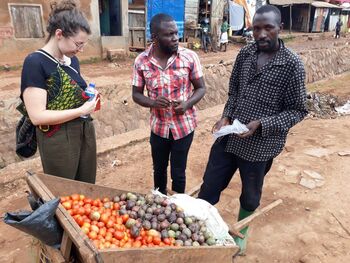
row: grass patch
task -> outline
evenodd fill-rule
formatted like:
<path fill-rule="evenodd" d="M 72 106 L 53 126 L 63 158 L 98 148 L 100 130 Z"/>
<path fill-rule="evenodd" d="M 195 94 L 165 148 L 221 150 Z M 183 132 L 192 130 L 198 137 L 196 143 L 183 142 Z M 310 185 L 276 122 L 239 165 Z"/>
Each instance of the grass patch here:
<path fill-rule="evenodd" d="M 0 65 L 0 72 L 6 71 L 4 72 L 9 71 L 18 70 L 22 68 L 22 65 L 8 66 L 6 66 Z"/>
<path fill-rule="evenodd" d="M 336 89 L 343 89 L 345 85 L 350 82 L 350 72 L 347 72 L 339 76 L 335 76 L 335 77 L 330 79 L 317 81 L 318 82 L 311 83 L 307 85 L 307 90 L 311 92 L 318 91 L 323 92 L 321 91 L 326 91 Z"/>
<path fill-rule="evenodd" d="M 102 58 L 98 57 L 91 57 L 91 58 L 80 60 L 80 64 L 91 64 L 98 63 L 102 61 Z"/>
<path fill-rule="evenodd" d="M 293 41 L 296 37 L 294 35 L 290 34 L 282 36 L 281 35 L 281 39 L 286 43 L 287 42 Z"/>

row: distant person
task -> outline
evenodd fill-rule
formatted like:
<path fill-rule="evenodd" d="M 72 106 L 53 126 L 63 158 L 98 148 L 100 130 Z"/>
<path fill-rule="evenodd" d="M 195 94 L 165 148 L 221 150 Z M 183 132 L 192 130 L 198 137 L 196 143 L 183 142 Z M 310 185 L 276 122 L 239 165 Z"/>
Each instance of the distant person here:
<path fill-rule="evenodd" d="M 336 24 L 335 31 L 336 31 L 335 38 L 337 38 L 335 39 L 340 38 L 340 34 L 341 28 L 343 25 L 343 23 L 340 18 L 339 19 Z"/>
<path fill-rule="evenodd" d="M 166 14 L 158 14 L 151 18 L 150 29 L 153 42 L 149 49 L 140 54 L 135 60 L 132 84 L 132 96 L 134 101 L 141 106 L 149 108 L 151 113 L 150 119 L 151 131 L 150 140 L 154 174 L 154 188 L 159 188 L 160 192 L 167 194 L 167 169 L 170 158 L 170 165 L 172 184 L 171 190 L 178 193 L 184 193 L 186 184 L 186 172 L 187 158 L 197 124 L 197 116 L 195 106 L 204 96 L 206 90 L 199 58 L 195 52 L 185 48 L 179 47 L 178 29 L 173 18 Z M 146 87 L 148 96 L 143 95 Z"/>
<path fill-rule="evenodd" d="M 261 198 L 264 180 L 272 165 L 274 158 L 280 154 L 284 147 L 289 129 L 302 120 L 307 115 L 306 102 L 305 75 L 303 63 L 299 57 L 285 46 L 279 35 L 281 28 L 281 13 L 277 7 L 270 5 L 265 5 L 257 10 L 253 18 L 253 33 L 255 42 L 244 47 L 237 56 L 230 79 L 228 97 L 221 119 L 214 126 L 214 131 L 219 130 L 224 126 L 231 124 L 236 119 L 245 124 L 248 131 L 239 135 L 231 134 L 218 138 L 212 147 L 198 197 L 205 200 L 214 205 L 219 201 L 221 193 L 229 184 L 235 172 L 239 170 L 242 185 L 240 197 L 240 207 L 237 220 L 241 220 L 252 214 L 259 206 Z M 240 248 L 241 254 L 245 253 L 248 230 L 247 226 L 240 231 L 245 237 L 244 239 L 234 238 Z"/>
<path fill-rule="evenodd" d="M 228 37 L 228 33 L 229 27 L 227 20 L 227 17 L 224 16 L 223 18 L 223 22 L 221 26 L 221 30 L 220 43 L 220 51 L 222 51 L 222 46 L 224 46 L 224 52 L 228 51 L 227 50 Z"/>
<path fill-rule="evenodd" d="M 212 46 L 211 47 L 211 51 L 216 52 L 217 52 L 213 45 L 211 38 L 211 30 L 209 20 L 208 18 L 205 18 L 201 24 L 201 37 L 202 47 L 205 53 L 209 52 L 208 51 L 208 45 Z"/>
<path fill-rule="evenodd" d="M 84 92 L 88 85 L 81 76 L 79 62 L 76 55 L 82 51 L 88 40 L 91 29 L 85 16 L 76 6 L 75 0 L 63 0 L 51 6 L 52 10 L 47 23 L 48 40 L 44 47 L 26 57 L 23 66 L 21 80 L 21 98 L 24 102 L 25 108 L 33 125 L 37 126 L 36 134 L 43 170 L 47 174 L 90 183 L 95 183 L 96 173 L 96 142 L 94 126 L 90 115 L 95 109 L 98 100 L 95 95 L 91 102 Z"/>

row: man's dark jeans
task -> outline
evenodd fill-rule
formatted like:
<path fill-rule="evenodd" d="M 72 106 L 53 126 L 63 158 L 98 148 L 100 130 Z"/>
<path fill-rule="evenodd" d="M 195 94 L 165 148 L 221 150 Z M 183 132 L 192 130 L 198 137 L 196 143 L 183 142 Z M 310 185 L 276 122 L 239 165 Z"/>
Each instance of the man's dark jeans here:
<path fill-rule="evenodd" d="M 267 161 L 251 162 L 240 158 L 232 153 L 225 152 L 226 143 L 227 143 L 228 136 L 226 136 L 218 141 L 212 146 L 208 162 L 201 187 L 198 197 L 205 200 L 214 205 L 218 202 L 222 191 L 227 187 L 237 169 L 239 169 L 242 185 L 242 189 L 240 199 L 240 203 L 242 208 L 248 211 L 254 211 L 259 206 L 261 197 L 264 178 L 270 169 L 273 161 L 273 159 Z"/>
<path fill-rule="evenodd" d="M 186 177 L 185 173 L 187 161 L 188 153 L 193 139 L 194 131 L 185 137 L 177 140 L 174 140 L 172 135 L 170 131 L 169 139 L 163 138 L 152 133 L 151 132 L 150 141 L 151 146 L 153 163 L 154 175 L 154 187 L 160 189 L 158 190 L 166 195 L 167 179 L 167 169 L 170 156 L 171 175 L 172 183 L 172 190 L 181 193 L 185 192 L 186 181 Z"/>

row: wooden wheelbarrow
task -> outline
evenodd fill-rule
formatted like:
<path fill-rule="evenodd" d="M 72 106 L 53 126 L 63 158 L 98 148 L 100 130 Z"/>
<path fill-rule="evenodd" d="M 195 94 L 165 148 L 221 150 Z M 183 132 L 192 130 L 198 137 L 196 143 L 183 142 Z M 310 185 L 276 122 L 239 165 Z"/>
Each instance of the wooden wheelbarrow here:
<path fill-rule="evenodd" d="M 114 248 L 98 250 L 80 228 L 74 220 L 60 204 L 56 211 L 56 217 L 64 231 L 60 250 L 54 249 L 44 245 L 46 255 L 49 256 L 51 263 L 62 263 L 69 262 L 73 255 L 76 262 L 93 263 L 100 263 L 104 262 L 113 263 L 148 262 L 168 263 L 171 262 L 189 262 L 194 263 L 215 262 L 232 262 L 233 258 L 239 251 L 239 246 L 211 246 L 189 247 L 171 247 L 173 248 L 162 247 L 143 249 L 136 248 L 128 249 Z M 112 196 L 119 195 L 127 192 L 122 190 L 70 180 L 40 173 L 36 174 L 28 173 L 26 180 L 31 191 L 35 197 L 40 197 L 45 202 L 60 196 L 66 196 L 75 193 L 83 194 L 92 198 L 97 198 L 103 196 Z M 244 227 L 261 214 L 265 213 L 281 203 L 281 199 L 277 201 L 251 215 L 243 220 L 238 222 L 230 227 L 230 232 L 232 236 L 244 237 L 238 232 Z M 188 192 L 189 195 L 194 196 L 198 193 L 200 186 L 197 186 Z"/>

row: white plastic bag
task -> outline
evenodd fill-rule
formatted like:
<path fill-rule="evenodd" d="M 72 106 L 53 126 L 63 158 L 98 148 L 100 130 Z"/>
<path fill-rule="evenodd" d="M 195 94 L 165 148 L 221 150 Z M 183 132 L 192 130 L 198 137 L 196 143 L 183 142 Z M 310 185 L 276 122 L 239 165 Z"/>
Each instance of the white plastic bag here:
<path fill-rule="evenodd" d="M 213 133 L 214 139 L 216 139 L 223 136 L 234 133 L 235 134 L 241 134 L 249 131 L 249 129 L 237 119 L 235 119 L 232 125 L 223 126 L 221 129 Z"/>
<path fill-rule="evenodd" d="M 348 101 L 347 102 L 347 103 L 340 107 L 336 107 L 335 109 L 338 113 L 346 115 L 350 114 L 350 100 Z"/>
<path fill-rule="evenodd" d="M 212 233 L 214 238 L 216 239 L 216 243 L 220 245 L 235 245 L 234 239 L 232 237 L 228 232 L 229 228 L 220 215 L 216 208 L 209 203 L 204 200 L 195 198 L 190 196 L 186 194 L 175 194 L 169 197 L 163 194 L 156 190 L 153 190 L 152 193 L 163 197 L 168 199 L 171 203 L 175 203 L 176 205 L 180 207 L 184 210 L 185 216 L 193 216 L 200 220 L 204 221 L 208 230 Z"/>

